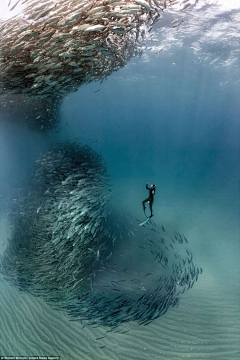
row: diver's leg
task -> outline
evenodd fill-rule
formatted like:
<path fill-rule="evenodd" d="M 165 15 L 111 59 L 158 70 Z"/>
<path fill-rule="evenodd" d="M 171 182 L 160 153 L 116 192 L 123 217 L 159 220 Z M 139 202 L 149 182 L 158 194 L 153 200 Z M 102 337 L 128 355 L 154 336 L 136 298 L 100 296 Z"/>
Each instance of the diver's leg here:
<path fill-rule="evenodd" d="M 143 202 L 142 201 L 144 212 L 146 208 L 145 203 L 149 201 L 148 197 L 147 200 L 146 198 Z"/>
<path fill-rule="evenodd" d="M 151 213 L 150 217 L 154 216 L 153 215 L 152 210 L 153 201 L 149 201 L 151 202 L 149 204 Z"/>

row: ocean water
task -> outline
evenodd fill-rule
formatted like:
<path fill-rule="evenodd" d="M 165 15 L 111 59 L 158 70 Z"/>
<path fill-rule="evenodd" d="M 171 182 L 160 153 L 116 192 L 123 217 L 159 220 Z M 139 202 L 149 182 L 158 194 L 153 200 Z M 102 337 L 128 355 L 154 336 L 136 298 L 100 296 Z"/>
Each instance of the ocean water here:
<path fill-rule="evenodd" d="M 115 211 L 142 221 L 145 217 L 142 208 L 142 201 L 147 197 L 146 182 L 157 185 L 153 209 L 155 225 L 183 233 L 187 237 L 196 265 L 203 268 L 203 273 L 191 289 L 182 295 L 178 307 L 170 308 L 167 313 L 145 326 L 141 326 L 134 321 L 121 326 L 122 332 L 107 332 L 107 326 L 95 327 L 71 320 L 65 310 L 56 310 L 41 298 L 21 291 L 6 281 L 0 281 L 0 356 L 29 356 L 46 355 L 59 356 L 63 360 L 110 360 L 115 359 L 162 360 L 199 359 L 214 360 L 240 360 L 240 317 L 239 306 L 240 302 L 239 183 L 239 148 L 240 92 L 239 45 L 240 9 L 236 2 L 222 3 L 208 5 L 201 3 L 185 15 L 183 24 L 178 29 L 172 29 L 171 22 L 175 15 L 170 12 L 154 28 L 158 42 L 147 41 L 148 47 L 140 58 L 134 58 L 123 68 L 113 73 L 105 81 L 87 84 L 65 98 L 60 109 L 61 122 L 58 128 L 46 134 L 34 132 L 15 122 L 5 121 L 3 114 L 0 123 L 0 184 L 1 188 L 0 251 L 3 254 L 12 235 L 8 217 L 8 203 L 17 197 L 21 188 L 26 187 L 34 171 L 36 160 L 53 146 L 61 142 L 72 141 L 89 145 L 104 158 L 110 178 L 112 194 L 110 204 Z M 132 244 L 117 238 L 117 244 L 129 257 L 129 261 L 135 270 L 144 269 L 148 272 L 148 260 L 143 253 L 140 257 L 133 249 Z M 142 244 L 141 233 L 135 240 Z M 158 53 L 160 45 L 164 49 Z M 116 262 L 120 256 L 120 252 L 116 256 Z"/>

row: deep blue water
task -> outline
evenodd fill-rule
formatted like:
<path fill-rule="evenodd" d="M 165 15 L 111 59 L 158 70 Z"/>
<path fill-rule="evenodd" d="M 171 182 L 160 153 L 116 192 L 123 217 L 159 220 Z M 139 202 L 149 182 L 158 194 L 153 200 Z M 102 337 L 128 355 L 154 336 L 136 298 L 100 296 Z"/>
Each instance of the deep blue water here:
<path fill-rule="evenodd" d="M 238 218 L 239 138 L 240 88 L 238 84 L 230 83 L 223 85 L 231 74 L 231 70 L 227 68 L 216 69 L 209 65 L 197 64 L 194 56 L 189 53 L 188 49 L 183 48 L 171 56 L 165 55 L 142 63 L 140 59 L 135 59 L 127 66 L 101 84 L 95 83 L 85 86 L 65 100 L 62 109 L 62 130 L 59 137 L 71 139 L 77 137 L 81 142 L 89 144 L 97 140 L 93 147 L 101 152 L 106 161 L 113 184 L 113 193 L 118 203 L 130 212 L 139 214 L 141 210 L 140 201 L 146 197 L 145 182 L 158 184 L 154 209 L 158 217 L 183 227 L 189 231 L 195 218 L 194 228 L 198 228 L 199 234 L 204 233 L 203 237 L 199 236 L 203 253 L 209 245 L 217 253 L 216 243 L 226 249 L 234 249 L 237 239 Z M 206 225 L 212 230 L 211 235 L 204 234 Z M 223 226 L 227 229 L 223 236 Z M 172 58 L 176 64 L 172 66 Z"/>

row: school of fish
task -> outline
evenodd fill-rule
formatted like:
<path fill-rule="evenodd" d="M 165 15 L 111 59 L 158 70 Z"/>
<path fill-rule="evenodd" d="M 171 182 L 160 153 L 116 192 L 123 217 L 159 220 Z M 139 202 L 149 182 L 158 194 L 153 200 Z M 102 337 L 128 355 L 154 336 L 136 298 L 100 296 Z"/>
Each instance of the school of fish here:
<path fill-rule="evenodd" d="M 23 291 L 40 296 L 53 307 L 67 311 L 71 320 L 95 326 L 105 325 L 109 327 L 109 331 L 119 331 L 119 325 L 135 320 L 139 325 L 146 325 L 166 313 L 168 309 L 178 305 L 182 294 L 193 286 L 203 269 L 194 265 L 193 256 L 185 236 L 151 220 L 145 226 L 139 227 L 140 220 L 113 210 L 110 179 L 103 158 L 89 146 L 84 146 L 74 142 L 69 142 L 58 145 L 42 155 L 36 162 L 36 170 L 29 184 L 19 192 L 18 196 L 11 205 L 9 216 L 11 227 L 11 233 L 6 250 L 1 259 L 1 273 L 4 279 Z"/>
<path fill-rule="evenodd" d="M 23 13 L 4 22 L 0 27 L 0 93 L 22 94 L 36 97 L 40 99 L 61 99 L 68 93 L 77 90 L 82 84 L 103 79 L 126 64 L 130 58 L 142 53 L 142 43 L 147 33 L 151 30 L 154 23 L 159 20 L 167 7 L 178 3 L 183 5 L 183 9 L 190 4 L 179 0 L 81 0 L 41 0 L 21 0 L 24 7 Z"/>

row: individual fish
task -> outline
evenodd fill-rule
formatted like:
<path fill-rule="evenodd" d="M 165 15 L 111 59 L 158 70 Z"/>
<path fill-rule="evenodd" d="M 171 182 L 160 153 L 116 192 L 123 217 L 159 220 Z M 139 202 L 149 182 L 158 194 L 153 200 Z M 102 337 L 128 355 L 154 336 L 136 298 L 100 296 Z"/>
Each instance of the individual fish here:
<path fill-rule="evenodd" d="M 102 25 L 98 24 L 100 25 L 95 25 L 87 27 L 85 31 L 89 32 L 94 31 L 98 31 L 102 30 L 106 28 L 106 26 Z"/>
<path fill-rule="evenodd" d="M 180 21 L 176 23 L 172 26 L 174 28 L 180 26 L 182 24 L 183 20 Z"/>
<path fill-rule="evenodd" d="M 191 4 L 192 3 L 188 3 L 186 4 L 185 4 L 183 8 L 180 10 L 186 10 Z"/>
<path fill-rule="evenodd" d="M 10 10 L 10 11 L 14 10 L 14 9 L 18 4 L 21 0 L 19 0 L 15 3 L 16 4 L 12 6 Z M 8 7 L 9 5 L 10 7 L 11 2 L 10 0 Z"/>

